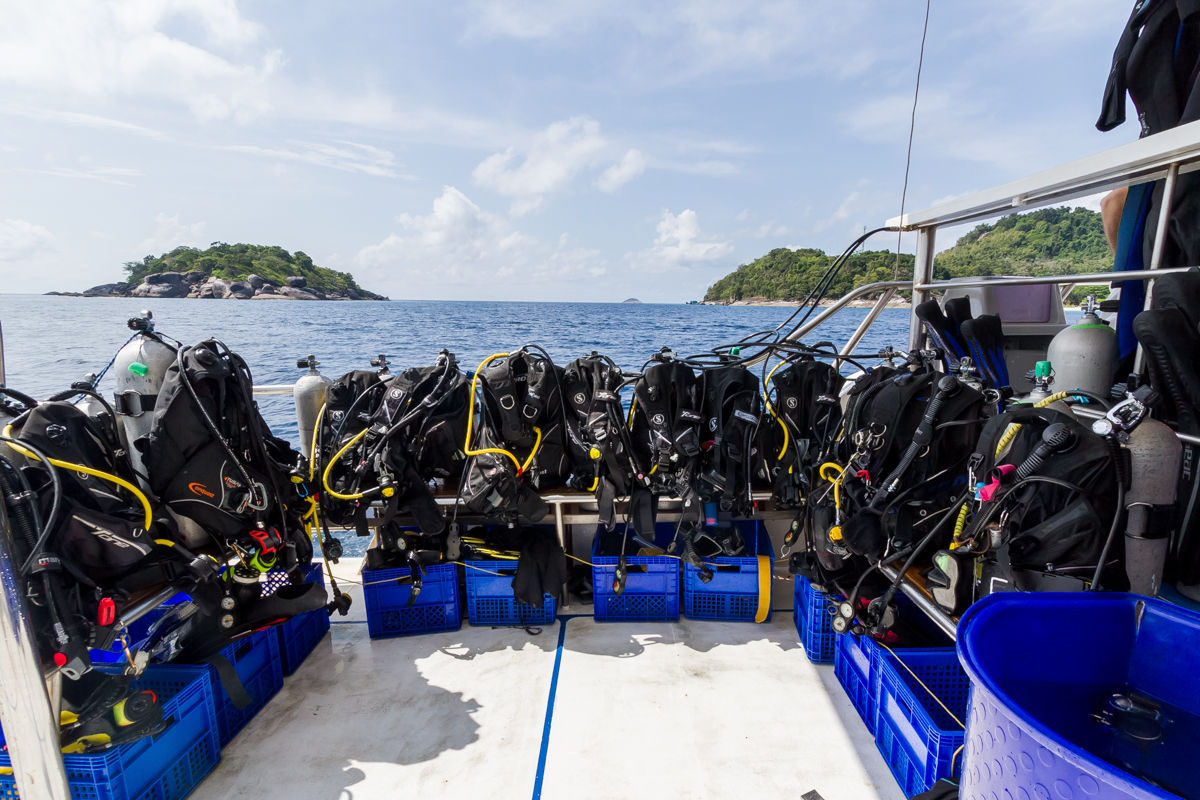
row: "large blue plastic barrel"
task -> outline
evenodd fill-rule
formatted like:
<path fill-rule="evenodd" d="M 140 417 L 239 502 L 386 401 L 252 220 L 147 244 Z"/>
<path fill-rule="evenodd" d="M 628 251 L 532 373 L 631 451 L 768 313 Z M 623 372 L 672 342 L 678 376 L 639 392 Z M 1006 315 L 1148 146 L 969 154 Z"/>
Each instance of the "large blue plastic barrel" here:
<path fill-rule="evenodd" d="M 960 794 L 962 800 L 1020 799 L 1051 800 L 1200 797 L 1200 615 L 1157 599 L 1125 594 L 998 593 L 973 605 L 960 621 L 957 649 L 972 684 Z"/>

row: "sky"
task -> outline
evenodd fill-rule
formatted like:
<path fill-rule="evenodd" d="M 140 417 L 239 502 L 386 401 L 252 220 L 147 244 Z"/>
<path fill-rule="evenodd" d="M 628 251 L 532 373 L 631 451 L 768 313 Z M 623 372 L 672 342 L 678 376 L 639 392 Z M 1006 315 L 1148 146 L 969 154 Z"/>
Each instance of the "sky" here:
<path fill-rule="evenodd" d="M 394 298 L 677 302 L 699 298 L 714 280 L 776 247 L 815 247 L 834 252 L 899 212 L 925 2 L 921 0 L 693 0 L 460 0 L 456 2 L 365 0 L 0 0 L 0 293 L 83 289 L 122 278 L 122 263 L 181 246 L 243 241 L 306 251 L 318 265 L 352 272 L 362 286 Z M 1115 45 L 1132 0 L 932 0 L 906 206 L 911 211 L 1131 141 L 1138 133 L 1131 123 L 1105 135 L 1093 128 Z M 895 235 L 880 233 L 867 247 L 895 249 Z"/>

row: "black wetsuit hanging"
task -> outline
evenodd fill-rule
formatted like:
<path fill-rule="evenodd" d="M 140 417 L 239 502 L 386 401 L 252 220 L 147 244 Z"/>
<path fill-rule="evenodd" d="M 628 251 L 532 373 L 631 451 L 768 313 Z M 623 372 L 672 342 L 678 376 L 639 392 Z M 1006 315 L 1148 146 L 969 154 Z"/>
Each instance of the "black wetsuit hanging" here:
<path fill-rule="evenodd" d="M 618 391 L 624 383 L 623 371 L 610 359 L 594 352 L 589 356 L 577 359 L 566 367 L 563 376 L 563 390 L 566 409 L 568 448 L 575 466 L 572 482 L 573 487 L 593 492 L 597 499 L 600 522 L 610 531 L 615 524 L 614 501 L 616 496 L 629 494 L 637 472 L 633 456 L 633 447 Z"/>
<path fill-rule="evenodd" d="M 654 529 L 655 499 L 658 495 L 672 495 L 682 498 L 686 511 L 699 517 L 700 511 L 695 485 L 697 465 L 700 454 L 700 426 L 703 419 L 703 384 L 690 367 L 663 354 L 658 354 L 635 384 L 635 405 L 632 411 L 632 436 L 638 459 L 639 481 L 631 491 L 631 515 L 636 531 L 652 538 Z"/>
<path fill-rule="evenodd" d="M 1142 138 L 1200 119 L 1200 0 L 1138 0 L 1116 47 L 1105 90 L 1101 114 L 1095 126 L 1104 132 L 1124 123 L 1127 91 L 1137 110 Z M 1125 271 L 1149 268 L 1154 242 L 1149 232 L 1156 230 L 1163 189 L 1161 181 L 1130 186 L 1122 215 L 1114 269 Z M 1194 172 L 1178 176 L 1160 267 L 1200 264 L 1200 180 Z M 1122 358 L 1130 356 L 1137 344 L 1131 323 L 1144 306 L 1144 283 L 1128 281 L 1122 283 L 1117 329 Z"/>

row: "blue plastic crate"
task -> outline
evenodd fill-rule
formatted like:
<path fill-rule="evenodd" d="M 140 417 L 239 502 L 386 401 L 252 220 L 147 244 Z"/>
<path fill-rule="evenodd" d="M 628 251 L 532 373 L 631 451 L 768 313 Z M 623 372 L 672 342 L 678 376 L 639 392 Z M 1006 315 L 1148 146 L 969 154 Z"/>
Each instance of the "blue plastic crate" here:
<path fill-rule="evenodd" d="M 909 797 L 926 791 L 941 778 L 955 778 L 960 774 L 962 763 L 961 753 L 956 754 L 965 742 L 965 729 L 948 713 L 947 709 L 960 721 L 965 721 L 969 689 L 969 682 L 953 648 L 925 650 L 903 649 L 893 651 L 879 650 L 877 657 L 879 668 L 879 690 L 877 710 L 876 745 L 884 757 L 905 795 Z"/>
<path fill-rule="evenodd" d="M 814 663 L 832 663 L 834 659 L 835 641 L 831 600 L 829 596 L 813 587 L 809 579 L 796 574 L 794 582 L 794 595 L 793 616 L 798 636 L 809 660 Z"/>
<path fill-rule="evenodd" d="M 73 800 L 180 800 L 190 793 L 220 760 L 220 754 L 211 680 L 205 667 L 150 666 L 135 684 L 136 688 L 155 692 L 163 706 L 165 717 L 175 719 L 174 723 L 163 732 L 102 753 L 64 756 L 63 761 Z M 0 773 L 0 798 L 15 798 L 19 796 L 13 775 Z M 12 767 L 8 751 L 0 751 L 0 768 Z M 5 743 L 0 731 L 0 748 Z"/>
<path fill-rule="evenodd" d="M 759 566 L 757 556 L 768 556 L 768 571 L 773 572 L 774 552 L 765 528 L 756 520 L 736 522 L 746 546 L 747 556 L 722 556 L 707 560 L 714 575 L 707 584 L 700 579 L 700 569 L 685 563 L 683 590 L 684 614 L 692 619 L 732 621 L 754 621 L 759 603 Z M 768 575 L 768 588 L 773 582 L 773 575 Z M 766 620 L 770 621 L 769 598 Z"/>
<path fill-rule="evenodd" d="M 279 644 L 283 675 L 291 675 L 311 652 L 330 629 L 330 615 L 323 609 L 317 609 L 294 617 L 276 627 Z M 263 593 L 267 595 L 289 582 L 288 574 L 281 570 L 273 570 L 265 575 Z M 325 585 L 322 563 L 314 563 L 307 569 L 305 577 L 308 582 L 316 582 Z"/>
<path fill-rule="evenodd" d="M 512 581 L 517 569 L 517 560 L 473 560 L 464 562 L 468 616 L 468 621 L 473 625 L 501 626 L 510 625 L 543 625 L 552 623 L 556 618 L 557 600 L 547 593 L 541 607 L 535 607 L 518 602 L 513 594 Z"/>
<path fill-rule="evenodd" d="M 269 628 L 254 633 L 231 643 L 221 650 L 220 654 L 230 661 L 252 702 L 244 708 L 238 708 L 224 688 L 214 669 L 212 676 L 221 747 L 225 747 L 234 737 L 267 703 L 282 688 L 283 678 L 278 639 L 274 630 Z"/>
<path fill-rule="evenodd" d="M 243 637 L 227 645 L 220 652 L 234 668 L 251 700 L 247 707 L 238 709 L 213 671 L 214 695 L 221 748 L 225 746 L 245 725 L 282 687 L 283 676 L 279 642 L 275 630 L 268 628 Z M 180 594 L 138 619 L 130 628 L 130 639 L 135 645 L 144 638 L 153 622 L 162 616 L 170 606 L 187 599 L 187 595 Z M 122 652 L 92 650 L 90 654 L 94 663 L 123 662 L 125 658 Z"/>
<path fill-rule="evenodd" d="M 674 621 L 679 619 L 679 559 L 671 556 L 626 555 L 627 576 L 623 591 L 617 595 L 612 588 L 619 559 L 617 555 L 602 555 L 605 532 L 601 525 L 594 536 L 592 551 L 592 571 L 594 618 L 598 621 Z M 661 522 L 656 528 L 655 543 L 664 549 L 674 535 L 674 524 Z"/>
<path fill-rule="evenodd" d="M 461 610 L 458 585 L 458 565 L 453 562 L 428 566 L 422 582 L 422 591 L 410 606 L 411 585 L 408 581 L 410 569 L 406 567 L 377 570 L 363 570 L 362 574 L 369 635 L 373 638 L 392 637 L 438 631 L 458 630 L 461 626 Z"/>
<path fill-rule="evenodd" d="M 876 733 L 876 721 L 878 678 L 878 654 L 881 649 L 871 638 L 848 633 L 835 635 L 834 656 L 834 672 L 845 693 L 871 733 Z"/>

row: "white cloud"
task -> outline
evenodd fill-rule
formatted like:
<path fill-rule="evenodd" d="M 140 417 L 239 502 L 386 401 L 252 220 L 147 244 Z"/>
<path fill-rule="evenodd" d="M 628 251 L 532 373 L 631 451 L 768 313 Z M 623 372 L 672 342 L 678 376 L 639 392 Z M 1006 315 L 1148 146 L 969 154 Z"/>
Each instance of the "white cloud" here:
<path fill-rule="evenodd" d="M 815 224 L 812 229 L 816 232 L 820 232 L 828 229 L 837 223 L 849 219 L 854 209 L 857 202 L 861 196 L 861 192 L 856 190 L 847 195 L 831 216 Z"/>
<path fill-rule="evenodd" d="M 15 219 L 2 219 L 0 223 L 0 261 L 18 261 L 28 259 L 51 245 L 52 237 L 49 231 L 43 226 L 23 220 Z"/>
<path fill-rule="evenodd" d="M 706 234 L 701 230 L 696 212 L 691 209 L 685 209 L 676 215 L 667 210 L 663 211 L 656 227 L 657 236 L 652 246 L 629 257 L 631 264 L 636 268 L 650 272 L 662 272 L 676 270 L 685 270 L 702 263 L 715 261 L 729 256 L 733 251 L 732 243 L 721 238 Z"/>
<path fill-rule="evenodd" d="M 157 255 L 171 250 L 182 245 L 193 246 L 207 245 L 210 241 L 205 232 L 206 222 L 182 223 L 179 215 L 169 215 L 165 212 L 159 212 L 155 218 L 155 232 L 137 244 L 134 251 L 141 254 Z"/>
<path fill-rule="evenodd" d="M 842 76 L 862 74 L 881 57 L 890 43 L 865 41 L 872 27 L 865 24 L 878 11 L 871 3 L 850 1 L 839 4 L 836 15 L 815 4 L 771 0 L 759 3 L 730 3 L 719 0 L 678 0 L 666 3 L 645 3 L 629 0 L 595 3 L 582 0 L 475 0 L 463 12 L 468 37 L 489 39 L 508 38 L 534 42 L 546 47 L 570 48 L 586 33 L 599 29 L 616 30 L 627 43 L 621 76 L 641 89 L 722 74 L 736 77 L 768 68 L 774 80 L 785 74 L 831 73 Z"/>
<path fill-rule="evenodd" d="M 585 117 L 574 117 L 553 124 L 535 136 L 521 154 L 515 147 L 487 157 L 474 169 L 473 178 L 477 184 L 513 199 L 512 214 L 522 215 L 537 208 L 545 195 L 563 188 L 581 171 L 595 165 L 609 145 L 600 132 L 598 122 Z"/>
<path fill-rule="evenodd" d="M 621 160 L 604 171 L 597 180 L 596 185 L 602 191 L 608 193 L 614 192 L 631 180 L 644 172 L 646 165 L 646 160 L 643 154 L 637 149 L 629 149 Z"/>
<path fill-rule="evenodd" d="M 286 161 L 300 162 L 347 172 L 390 178 L 412 178 L 398 171 L 394 154 L 385 149 L 366 144 L 342 140 L 332 143 L 293 141 L 284 142 L 288 147 L 262 147 L 254 145 L 231 145 L 222 149 Z"/>
<path fill-rule="evenodd" d="M 695 161 L 660 159 L 655 159 L 652 164 L 655 168 L 677 172 L 712 177 L 724 177 L 737 174 L 741 171 L 738 166 L 728 161 L 722 160 L 705 160 Z"/>
<path fill-rule="evenodd" d="M 395 296 L 452 296 L 450 287 L 465 286 L 479 297 L 487 296 L 487 281 L 503 277 L 508 289 L 527 287 L 534 281 L 597 278 L 608 270 L 598 251 L 575 246 L 564 233 L 552 245 L 515 229 L 507 219 L 483 210 L 456 187 L 445 186 L 427 215 L 401 214 L 397 219 L 399 230 L 375 244 L 362 248 L 354 259 L 373 285 L 379 285 Z"/>
<path fill-rule="evenodd" d="M 127 186 L 132 185 L 126 178 L 142 177 L 144 173 L 136 168 L 108 166 L 93 166 L 85 163 L 78 167 L 54 165 L 40 169 L 28 169 L 22 170 L 28 173 L 76 179 L 92 180 L 113 185 Z"/>
<path fill-rule="evenodd" d="M 113 130 L 153 138 L 165 138 L 162 132 L 125 121 L 87 113 L 32 107 L 8 106 L 0 109 L 0 113 L 40 121 L 48 121 L 78 127 L 84 127 Z"/>
<path fill-rule="evenodd" d="M 185 103 L 198 119 L 248 118 L 262 113 L 272 106 L 267 83 L 283 63 L 279 50 L 249 47 L 259 40 L 262 27 L 240 15 L 234 0 L 141 0 L 124 3 L 97 3 L 90 0 L 46 0 L 36 3 L 7 3 L 4 27 L 0 28 L 0 82 L 48 94 L 65 94 L 80 98 L 106 98 L 112 96 L 140 96 Z"/>

